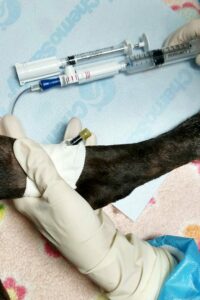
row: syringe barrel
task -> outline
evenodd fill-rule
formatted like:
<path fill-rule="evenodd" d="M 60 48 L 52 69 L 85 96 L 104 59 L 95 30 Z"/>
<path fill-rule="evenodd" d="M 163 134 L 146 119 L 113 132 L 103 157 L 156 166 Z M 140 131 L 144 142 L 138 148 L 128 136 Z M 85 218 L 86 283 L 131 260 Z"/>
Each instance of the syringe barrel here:
<path fill-rule="evenodd" d="M 178 45 L 168 47 L 161 49 L 146 52 L 146 53 L 133 56 L 128 58 L 126 71 L 130 74 L 141 72 L 153 69 L 158 67 L 167 65 L 180 62 L 194 58 L 200 53 L 200 39 L 197 39 L 190 42 Z"/>
<path fill-rule="evenodd" d="M 123 67 L 121 63 L 115 62 L 108 62 L 110 63 L 101 64 L 94 66 L 90 67 L 87 69 L 82 70 L 78 70 L 77 73 L 79 80 L 79 84 L 87 82 L 101 79 L 111 77 L 117 74 L 121 71 Z"/>
<path fill-rule="evenodd" d="M 124 54 L 126 49 L 125 45 L 122 42 L 120 45 L 108 47 L 91 51 L 83 53 L 70 56 L 69 55 L 66 59 L 66 63 L 69 65 L 74 65 L 84 63 L 88 61 L 94 61 L 103 57 L 111 57 L 116 56 L 122 54 Z"/>
<path fill-rule="evenodd" d="M 192 40 L 191 42 L 187 43 L 164 48 L 163 51 L 165 59 L 165 64 L 168 64 L 176 62 L 187 60 L 194 58 L 199 54 L 200 54 L 200 39 L 195 39 L 197 40 Z"/>
<path fill-rule="evenodd" d="M 66 68 L 68 72 L 64 75 L 59 76 L 61 82 L 61 86 L 66 86 L 71 84 L 78 83 L 80 84 L 88 82 L 97 80 L 111 77 L 117 74 L 121 71 L 125 69 L 126 65 L 125 63 L 113 62 L 109 62 L 107 63 L 90 66 L 87 67 L 89 68 L 80 69 L 76 69 L 72 66 L 71 69 Z"/>

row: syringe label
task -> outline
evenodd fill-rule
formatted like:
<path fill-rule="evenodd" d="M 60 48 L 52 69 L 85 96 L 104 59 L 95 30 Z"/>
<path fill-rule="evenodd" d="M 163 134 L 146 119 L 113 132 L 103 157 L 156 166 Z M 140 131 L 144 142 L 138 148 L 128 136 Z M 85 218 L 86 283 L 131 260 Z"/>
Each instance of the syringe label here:
<path fill-rule="evenodd" d="M 86 71 L 84 72 L 85 74 L 85 79 L 90 79 L 91 77 L 90 71 Z"/>
<path fill-rule="evenodd" d="M 77 74 L 75 72 L 75 74 L 67 76 L 68 75 L 64 75 L 60 76 L 61 86 L 66 86 L 66 85 L 75 83 L 79 81 L 79 78 Z"/>

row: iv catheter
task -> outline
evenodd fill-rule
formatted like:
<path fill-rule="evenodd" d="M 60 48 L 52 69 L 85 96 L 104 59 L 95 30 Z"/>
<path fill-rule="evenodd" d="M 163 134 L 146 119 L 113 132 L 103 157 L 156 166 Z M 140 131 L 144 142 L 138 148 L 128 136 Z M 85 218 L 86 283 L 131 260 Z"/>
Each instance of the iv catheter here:
<path fill-rule="evenodd" d="M 93 134 L 86 128 L 84 129 L 75 137 L 69 141 L 68 140 L 64 142 L 68 145 L 76 145 L 82 141 L 84 142 Z"/>
<path fill-rule="evenodd" d="M 148 40 L 145 34 L 143 34 L 138 43 L 134 45 L 130 41 L 125 41 L 118 45 L 97 50 L 69 56 L 66 58 L 58 59 L 54 57 L 26 63 L 15 65 L 20 84 L 23 85 L 28 82 L 38 81 L 25 90 L 32 92 L 43 91 L 56 87 L 64 87 L 73 84 L 80 84 L 89 82 L 114 76 L 120 73 L 133 74 L 150 70 L 155 69 L 187 60 L 194 59 L 200 52 L 200 39 L 195 39 L 188 42 L 155 50 L 149 50 L 149 45 Z M 105 59 L 104 63 L 98 63 L 101 58 Z M 89 61 L 91 63 L 86 66 L 84 65 Z M 119 61 L 119 57 L 123 57 L 123 60 Z M 113 59 L 118 57 L 118 61 Z M 136 52 L 139 48 L 140 53 Z"/>

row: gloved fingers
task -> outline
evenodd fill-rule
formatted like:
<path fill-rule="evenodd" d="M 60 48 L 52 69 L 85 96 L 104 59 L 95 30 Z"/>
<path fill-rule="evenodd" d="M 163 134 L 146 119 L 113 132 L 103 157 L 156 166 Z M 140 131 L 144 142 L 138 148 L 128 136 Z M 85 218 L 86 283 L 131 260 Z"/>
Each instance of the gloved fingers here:
<path fill-rule="evenodd" d="M 32 197 L 22 197 L 24 198 L 19 198 L 13 199 L 14 205 L 17 210 L 21 213 L 26 216 L 33 221 L 38 228 L 39 228 L 38 216 L 41 211 L 44 211 L 44 207 L 46 204 L 44 200 L 40 198 Z"/>
<path fill-rule="evenodd" d="M 196 62 L 200 67 L 200 56 L 199 54 L 196 58 Z"/>
<path fill-rule="evenodd" d="M 25 172 L 36 184 L 47 206 L 40 206 L 39 201 L 37 204 L 36 216 L 41 214 L 40 218 L 44 222 L 41 224 L 48 222 L 48 219 L 56 221 L 56 227 L 65 228 L 66 231 L 70 236 L 79 241 L 84 241 L 94 234 L 101 224 L 100 220 L 86 200 L 83 198 L 62 179 L 58 174 L 51 160 L 44 150 L 36 143 L 28 139 L 17 139 L 14 144 L 14 151 L 16 158 Z M 82 225 L 77 232 L 77 229 L 81 223 Z M 43 207 L 47 207 L 44 211 Z M 30 217 L 32 213 L 31 209 Z M 42 216 L 42 215 L 44 215 L 44 220 Z"/>
<path fill-rule="evenodd" d="M 80 119 L 79 119 L 75 117 L 71 119 L 68 124 L 64 135 L 64 140 L 69 139 L 69 140 L 75 137 L 79 134 L 82 129 L 82 125 Z M 96 136 L 93 132 L 92 134 L 86 141 L 86 146 L 92 146 L 97 144 L 97 141 Z"/>
<path fill-rule="evenodd" d="M 93 146 L 97 144 L 97 139 L 95 134 L 93 132 L 92 134 L 86 141 L 86 146 Z"/>
<path fill-rule="evenodd" d="M 56 240 L 48 231 L 48 219 L 49 211 L 48 213 L 49 208 L 49 204 L 42 198 L 32 197 L 25 197 L 21 198 L 15 199 L 13 201 L 16 209 L 34 223 L 34 224 L 41 233 L 43 235 L 53 244 L 57 247 L 58 246 Z M 52 227 L 52 221 L 50 221 Z"/>
<path fill-rule="evenodd" d="M 11 115 L 5 115 L 1 120 L 1 131 L 3 135 L 8 136 L 14 138 L 21 138 L 26 136 L 25 132 L 20 122 L 15 116 Z"/>
<path fill-rule="evenodd" d="M 200 19 L 197 19 L 193 20 L 189 23 L 185 25 L 170 35 L 166 41 L 165 40 L 164 46 L 170 46 L 186 42 L 196 38 L 199 38 L 200 36 Z"/>
<path fill-rule="evenodd" d="M 45 191 L 49 184 L 61 178 L 60 177 L 57 172 L 51 159 L 46 153 L 40 146 L 40 145 L 29 139 L 20 139 L 16 140 L 13 147 L 16 158 L 23 169 L 30 179 L 35 182 L 41 194 Z"/>
<path fill-rule="evenodd" d="M 68 124 L 64 135 L 64 140 L 69 139 L 71 139 L 78 135 L 82 128 L 82 125 L 80 119 L 74 117 L 74 118 L 71 119 Z"/>

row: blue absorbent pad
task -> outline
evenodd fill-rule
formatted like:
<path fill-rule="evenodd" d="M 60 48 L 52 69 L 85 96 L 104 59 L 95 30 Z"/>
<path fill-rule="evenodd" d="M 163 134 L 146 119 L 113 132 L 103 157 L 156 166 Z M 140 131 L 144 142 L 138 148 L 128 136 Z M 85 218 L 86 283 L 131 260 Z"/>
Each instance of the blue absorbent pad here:
<path fill-rule="evenodd" d="M 26 94 L 21 98 L 15 109 L 15 114 L 20 118 L 28 136 L 41 143 L 56 143 L 62 140 L 66 124 L 70 118 L 76 116 L 80 118 L 84 125 L 96 133 L 98 140 L 98 144 L 116 144 L 137 142 L 153 137 L 170 129 L 199 110 L 199 95 L 200 87 L 199 83 L 200 73 L 194 63 L 185 62 L 179 64 L 143 73 L 128 76 L 121 74 L 115 77 L 82 85 L 76 85 L 61 89 L 56 89 L 43 93 Z M 53 56 L 60 58 L 74 54 L 118 44 L 126 38 L 137 43 L 142 33 L 146 33 L 149 39 L 151 49 L 160 48 L 165 38 L 173 31 L 186 22 L 160 0 L 146 1 L 134 0 L 51 0 L 35 1 L 19 0 L 0 0 L 0 52 L 1 62 L 0 91 L 0 116 L 9 113 L 15 97 L 21 90 L 13 66 L 17 63 Z M 136 189 L 127 199 L 118 202 L 116 206 L 133 219 L 137 217 L 158 188 L 164 177 L 162 177 Z"/>
<path fill-rule="evenodd" d="M 153 246 L 158 247 L 164 247 L 168 249 L 176 258 L 178 262 L 177 266 L 174 269 L 165 282 L 161 290 L 158 300 L 200 300 L 200 253 L 194 240 L 193 239 L 185 238 L 174 236 L 162 236 L 148 242 Z"/>

